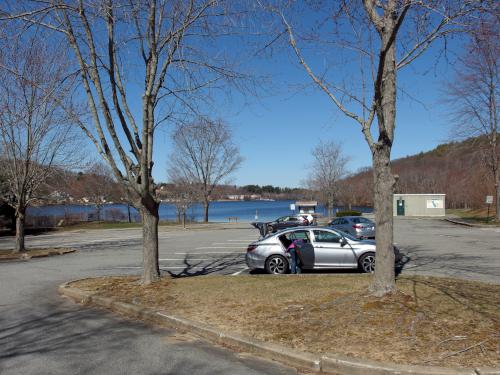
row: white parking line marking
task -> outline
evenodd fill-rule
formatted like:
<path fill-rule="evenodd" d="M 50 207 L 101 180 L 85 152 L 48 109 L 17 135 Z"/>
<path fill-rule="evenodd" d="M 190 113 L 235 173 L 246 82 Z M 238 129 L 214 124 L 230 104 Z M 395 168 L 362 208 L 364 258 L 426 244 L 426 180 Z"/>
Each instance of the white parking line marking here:
<path fill-rule="evenodd" d="M 224 243 L 212 243 L 212 245 L 233 245 L 232 247 L 236 246 L 237 248 L 239 244 L 240 245 L 248 244 L 250 242 L 243 242 L 241 243 L 236 243 L 232 244 Z"/>
<path fill-rule="evenodd" d="M 247 240 L 248 239 L 232 240 L 227 240 L 227 242 L 243 242 L 255 240 L 255 237 L 252 238 Z"/>
<path fill-rule="evenodd" d="M 118 266 L 120 267 L 115 267 L 113 268 L 124 269 L 141 269 L 144 267 L 138 266 Z M 158 267 L 163 270 L 170 269 L 183 269 L 187 267 L 185 266 L 174 266 L 170 267 Z M 196 267 L 196 266 L 194 267 L 195 269 Z M 194 268 L 193 267 L 189 267 L 192 268 Z"/>
<path fill-rule="evenodd" d="M 227 251 L 221 252 L 210 252 L 206 251 L 208 252 L 177 252 L 174 254 L 179 255 L 183 254 L 192 255 L 197 255 L 214 254 L 239 254 L 243 255 L 246 253 L 242 252 L 231 252 Z"/>
<path fill-rule="evenodd" d="M 242 269 L 241 270 L 236 272 L 230 275 L 232 276 L 236 276 L 249 269 L 250 268 L 246 267 Z"/>
<path fill-rule="evenodd" d="M 246 249 L 246 245 L 245 247 L 231 246 L 207 246 L 205 247 L 199 247 L 195 248 L 196 250 L 207 249 Z"/>

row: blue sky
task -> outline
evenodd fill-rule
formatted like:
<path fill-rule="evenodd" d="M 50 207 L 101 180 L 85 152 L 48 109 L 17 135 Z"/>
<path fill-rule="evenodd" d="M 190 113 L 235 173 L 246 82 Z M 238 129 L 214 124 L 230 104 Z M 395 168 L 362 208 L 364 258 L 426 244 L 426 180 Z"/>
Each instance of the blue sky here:
<path fill-rule="evenodd" d="M 257 77 L 265 77 L 263 87 L 255 97 L 235 94 L 232 101 L 216 94 L 213 108 L 208 108 L 206 113 L 213 117 L 219 117 L 231 126 L 235 142 L 239 147 L 244 160 L 240 168 L 228 182 L 237 185 L 253 184 L 298 187 L 307 179 L 312 163 L 311 151 L 320 140 L 334 140 L 342 144 L 345 155 L 350 158 L 348 168 L 351 173 L 362 167 L 371 166 L 371 154 L 358 124 L 341 113 L 324 93 L 314 86 L 304 70 L 297 64 L 297 59 L 283 38 L 274 51 L 266 56 L 255 56 L 254 52 L 273 37 L 268 34 L 262 38 L 261 43 L 253 41 L 253 49 L 237 40 L 225 40 L 212 47 L 213 51 L 228 50 L 246 60 L 241 69 L 249 71 Z M 446 81 L 452 78 L 452 69 L 445 59 L 436 59 L 441 49 L 434 46 L 410 66 L 399 72 L 398 83 L 401 89 L 398 99 L 396 133 L 392 153 L 394 159 L 429 150 L 449 140 L 449 117 L 446 106 L 440 101 Z M 329 80 L 359 86 L 359 69 L 353 58 L 347 54 L 339 58 L 338 50 L 323 43 L 323 48 L 319 49 L 302 46 L 308 62 L 318 73 L 327 68 Z M 156 131 L 153 175 L 156 182 L 166 182 L 168 156 L 172 151 L 170 137 L 172 126 L 167 124 Z M 143 67 L 139 67 L 140 71 L 130 71 L 129 83 L 133 86 L 130 97 L 140 98 Z M 315 24 L 313 13 L 299 14 L 299 20 L 308 27 Z M 457 50 L 460 45 L 459 38 L 447 44 L 447 51 Z M 132 100 L 133 111 L 140 120 L 140 100 Z M 337 65 L 329 65 L 333 60 Z"/>
<path fill-rule="evenodd" d="M 307 177 L 312 163 L 311 150 L 321 140 L 334 140 L 342 144 L 345 155 L 351 159 L 347 167 L 352 173 L 362 167 L 371 166 L 371 154 L 362 134 L 359 124 L 341 114 L 326 95 L 310 84 L 310 79 L 288 51 L 281 51 L 277 57 L 270 59 L 254 59 L 250 64 L 260 74 L 272 77 L 272 94 L 246 99 L 245 103 L 238 99 L 229 104 L 225 103 L 217 108 L 217 114 L 230 124 L 233 131 L 234 139 L 245 159 L 239 170 L 233 175 L 230 182 L 236 185 L 252 184 L 299 187 Z M 448 141 L 449 127 L 447 109 L 440 101 L 445 83 L 452 75 L 452 71 L 443 60 L 435 67 L 436 51 L 431 50 L 412 66 L 400 72 L 399 83 L 411 97 L 405 94 L 398 98 L 396 135 L 392 153 L 394 159 L 429 150 L 441 143 Z M 169 131 L 166 127 L 158 135 L 154 178 L 158 181 L 165 181 L 167 155 L 170 150 Z M 309 85 L 306 89 L 297 87 L 305 84 Z"/>

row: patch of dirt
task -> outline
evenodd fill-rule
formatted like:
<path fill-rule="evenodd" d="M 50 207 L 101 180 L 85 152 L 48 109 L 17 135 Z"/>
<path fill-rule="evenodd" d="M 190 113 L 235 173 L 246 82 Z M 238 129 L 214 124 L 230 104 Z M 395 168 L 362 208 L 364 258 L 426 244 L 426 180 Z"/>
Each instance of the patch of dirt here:
<path fill-rule="evenodd" d="M 500 366 L 500 286 L 461 280 L 427 277 L 402 277 L 397 280 L 398 293 L 379 299 L 366 294 L 371 275 L 328 275 L 272 276 L 260 275 L 235 277 L 215 276 L 184 278 L 164 278 L 151 286 L 141 286 L 138 277 L 111 277 L 78 281 L 74 286 L 104 296 L 113 297 L 122 301 L 156 308 L 218 327 L 224 330 L 313 353 L 339 353 L 354 357 L 408 364 L 448 366 Z"/>
<path fill-rule="evenodd" d="M 75 249 L 67 248 L 38 248 L 36 249 L 30 249 L 23 252 L 16 252 L 12 250 L 0 250 L 0 261 L 15 260 L 28 260 L 32 258 L 52 256 L 57 255 L 61 255 L 77 251 Z"/>

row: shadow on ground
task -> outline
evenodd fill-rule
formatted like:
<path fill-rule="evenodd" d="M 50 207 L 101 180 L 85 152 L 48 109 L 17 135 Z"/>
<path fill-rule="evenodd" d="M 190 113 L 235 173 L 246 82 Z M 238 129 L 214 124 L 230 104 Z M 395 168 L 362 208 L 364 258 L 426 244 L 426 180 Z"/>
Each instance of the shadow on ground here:
<path fill-rule="evenodd" d="M 233 353 L 194 338 L 186 342 L 169 339 L 175 335 L 175 331 L 150 327 L 138 322 L 116 319 L 109 314 L 98 309 L 86 307 L 76 307 L 69 303 L 49 303 L 43 306 L 37 305 L 36 312 L 31 312 L 27 309 L 3 310 L 0 319 L 0 373 L 5 374 L 127 374 L 208 374 L 233 373 L 236 367 L 238 374 L 249 373 L 285 373 L 279 365 L 255 359 L 242 358 Z"/>
<path fill-rule="evenodd" d="M 183 261 L 184 267 L 181 271 L 177 272 L 171 271 L 166 271 L 166 273 L 175 278 L 201 276 L 217 273 L 222 273 L 225 271 L 232 270 L 234 271 L 235 267 L 242 267 L 245 263 L 243 254 L 235 254 L 237 255 L 232 255 L 220 257 L 215 257 L 210 261 L 208 263 L 204 261 L 196 261 L 190 260 L 189 254 L 185 256 Z"/>

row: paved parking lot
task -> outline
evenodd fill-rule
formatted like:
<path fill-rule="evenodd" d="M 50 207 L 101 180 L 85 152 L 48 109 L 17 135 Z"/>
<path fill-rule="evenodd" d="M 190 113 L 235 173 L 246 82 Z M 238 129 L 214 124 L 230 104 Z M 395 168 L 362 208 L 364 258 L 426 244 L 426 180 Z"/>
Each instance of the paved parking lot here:
<path fill-rule="evenodd" d="M 448 276 L 500 284 L 500 228 L 479 228 L 463 226 L 450 223 L 440 219 L 409 219 L 397 218 L 395 222 L 395 229 L 394 240 L 410 260 L 404 267 L 402 273 L 407 274 L 413 273 L 438 276 Z"/>
<path fill-rule="evenodd" d="M 99 310 L 77 305 L 62 298 L 57 293 L 57 286 L 68 280 L 100 275 L 140 273 L 141 255 L 141 230 L 128 230 L 67 232 L 28 237 L 27 246 L 75 246 L 80 250 L 73 254 L 5 263 L 0 263 L 0 375 L 34 374 L 104 374 L 108 375 L 139 374 L 203 375 L 212 374 L 257 375 L 261 374 L 282 375 L 298 374 L 295 369 L 272 362 L 252 357 L 245 353 L 235 353 L 187 335 L 178 334 L 174 330 L 158 329 L 136 322 L 128 321 Z M 224 239 L 219 241 L 219 235 L 213 235 L 213 240 L 206 242 L 207 234 L 200 231 L 177 231 L 162 230 L 160 237 L 162 271 L 177 275 L 202 274 L 216 272 L 234 273 L 241 270 L 243 249 L 240 241 L 253 240 L 255 235 L 251 230 L 214 230 L 214 233 L 224 233 Z M 12 239 L 0 238 L 0 248 L 12 247 Z M 214 245 L 216 241 L 225 245 Z"/>
<path fill-rule="evenodd" d="M 190 374 L 296 374 L 297 370 L 222 349 L 193 338 L 179 337 L 173 330 L 158 330 L 138 323 L 128 322 L 97 310 L 79 306 L 62 299 L 56 292 L 58 285 L 69 280 L 93 276 L 119 274 L 140 274 L 142 257 L 141 229 L 59 232 L 36 236 L 27 236 L 27 246 L 34 247 L 65 246 L 79 248 L 77 253 L 22 262 L 0 263 L 0 374 L 7 374 Z M 482 229 L 457 226 L 440 220 L 419 220 L 397 219 L 395 227 L 395 240 L 409 258 L 403 269 L 403 274 L 415 273 L 442 276 L 455 276 L 500 284 L 500 229 Z M 245 246 L 259 237 L 257 231 L 249 225 L 240 223 L 228 225 L 210 225 L 207 229 L 185 230 L 160 227 L 160 263 L 162 272 L 177 276 L 191 276 L 217 274 L 240 275 L 249 273 L 244 262 Z M 2 237 L 0 241 L 0 248 L 12 248 L 14 239 Z"/>
<path fill-rule="evenodd" d="M 438 219 L 424 219 L 395 218 L 395 242 L 407 257 L 407 261 L 402 270 L 403 275 L 413 273 L 440 276 L 450 276 L 496 283 L 500 283 L 500 228 L 474 228 L 457 225 Z M 176 276 L 205 275 L 213 273 L 235 275 L 250 273 L 244 262 L 244 256 L 247 245 L 258 238 L 258 231 L 246 223 L 213 225 L 206 229 L 190 229 L 186 230 L 162 227 L 159 234 L 160 258 L 160 267 L 163 272 Z M 100 254 L 98 264 L 94 265 L 96 273 L 141 273 L 141 229 L 121 229 L 119 230 L 97 230 L 62 232 L 28 237 L 27 244 L 34 247 L 61 246 L 75 247 L 80 249 L 80 256 L 86 253 Z M 13 238 L 0 238 L 0 248 L 7 248 L 13 246 Z"/>

